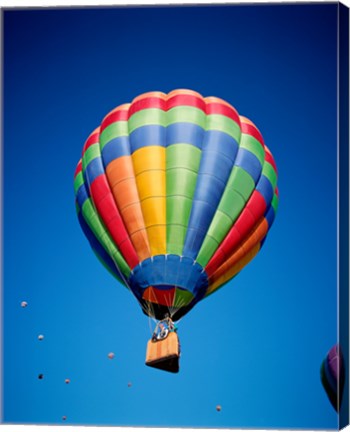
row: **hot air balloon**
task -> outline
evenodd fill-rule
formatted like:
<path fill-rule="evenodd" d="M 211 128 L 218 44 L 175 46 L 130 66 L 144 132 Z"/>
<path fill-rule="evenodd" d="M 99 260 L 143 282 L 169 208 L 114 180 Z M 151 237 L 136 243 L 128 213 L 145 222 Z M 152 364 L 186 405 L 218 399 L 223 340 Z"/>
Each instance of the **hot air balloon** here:
<path fill-rule="evenodd" d="M 104 265 L 136 298 L 145 314 L 158 320 L 170 319 L 176 321 L 185 315 L 200 301 L 208 297 L 234 277 L 257 255 L 274 220 L 278 204 L 277 171 L 273 157 L 256 126 L 227 102 L 217 97 L 204 97 L 192 90 L 176 90 L 166 94 L 156 91 L 137 96 L 130 104 L 121 105 L 109 113 L 87 139 L 83 148 L 82 158 L 77 165 L 74 179 L 77 212 L 80 225 L 97 257 Z M 153 343 L 167 344 L 169 337 Z M 161 363 L 159 368 L 168 367 Z M 179 355 L 178 349 L 172 355 Z"/>
<path fill-rule="evenodd" d="M 334 409 L 338 412 L 340 408 L 342 400 L 343 390 L 345 381 L 344 362 L 340 347 L 337 343 L 331 348 L 326 357 L 323 361 L 321 367 L 321 379 L 323 386 L 332 405 Z"/>

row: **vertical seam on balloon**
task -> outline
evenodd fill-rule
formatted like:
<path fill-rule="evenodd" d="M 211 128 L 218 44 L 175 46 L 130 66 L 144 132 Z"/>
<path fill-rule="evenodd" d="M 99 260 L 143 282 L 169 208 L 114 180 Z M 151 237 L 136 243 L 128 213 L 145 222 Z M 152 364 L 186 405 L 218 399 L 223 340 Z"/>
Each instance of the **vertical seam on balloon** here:
<path fill-rule="evenodd" d="M 236 163 L 237 157 L 241 148 L 242 134 L 243 136 L 242 132 L 241 117 L 239 116 L 239 120 L 240 134 L 239 138 L 238 147 L 233 163 L 229 178 L 232 174 L 236 166 Z M 206 268 L 210 262 L 213 257 L 218 250 L 225 239 L 230 232 L 233 228 L 235 224 L 235 221 L 232 221 L 231 227 L 228 230 L 220 243 L 210 257 L 205 266 Z M 222 201 L 226 188 L 227 190 L 227 185 L 223 192 L 219 203 L 217 209 L 218 210 Z M 241 214 L 247 204 L 248 200 L 245 203 L 245 204 L 240 213 Z M 227 258 L 225 253 L 223 249 L 222 252 L 223 253 L 225 257 L 225 262 Z M 212 219 L 211 223 L 213 222 L 216 214 L 216 212 Z M 210 286 L 210 282 L 207 289 L 208 292 Z M 254 188 L 250 195 L 250 197 L 255 189 L 256 188 Z M 238 219 L 239 215 L 236 217 L 236 221 Z M 210 225 L 208 231 L 210 230 L 211 224 Z M 202 246 L 204 245 L 205 239 L 204 240 Z M 262 173 L 262 169 L 261 167 L 261 171 Z M 201 251 L 200 249 L 199 254 Z"/>
<path fill-rule="evenodd" d="M 108 270 L 112 274 L 125 286 L 127 287 L 124 282 L 124 275 L 121 274 L 121 270 L 116 266 L 114 261 L 106 250 L 103 245 L 91 229 L 89 225 L 85 219 L 81 208 L 79 204 L 76 199 L 78 219 L 83 231 L 87 238 L 90 244 L 93 251 L 101 262 Z M 106 259 L 109 258 L 110 262 L 114 267 L 114 269 L 112 268 Z M 103 256 L 106 255 L 106 258 Z"/>
<path fill-rule="evenodd" d="M 203 143 L 205 136 L 207 132 L 206 127 L 207 129 L 207 104 L 205 99 L 201 94 L 201 98 L 204 103 L 204 111 L 205 115 L 204 120 L 204 128 L 201 143 L 200 154 L 200 158 L 197 171 L 196 172 L 196 181 L 193 193 L 191 200 L 191 207 L 188 218 L 186 228 L 186 232 L 184 240 L 182 247 L 182 255 L 184 254 L 184 250 L 189 232 L 188 230 L 190 221 L 191 221 L 191 217 L 194 206 L 194 197 L 197 189 L 198 183 L 198 177 L 202 160 L 203 156 Z M 194 242 L 194 238 L 192 236 L 192 243 Z"/>
<path fill-rule="evenodd" d="M 222 266 L 224 266 L 239 249 L 248 241 L 251 236 L 253 236 L 259 226 L 265 221 L 268 223 L 266 219 L 266 215 L 272 206 L 270 202 L 266 208 L 263 214 L 258 221 L 256 221 L 248 232 L 243 236 L 239 240 L 235 248 L 234 248 L 228 255 L 222 247 L 221 251 L 225 258 L 212 274 L 210 274 L 209 279 L 210 280 L 214 274 L 218 272 Z M 245 205 L 245 210 L 249 211 L 254 217 L 253 213 Z M 260 243 L 263 239 L 257 240 L 257 244 Z M 266 236 L 270 227 L 268 226 L 267 232 L 266 232 L 264 237 Z M 236 229 L 239 233 L 239 229 L 235 226 L 235 231 Z M 209 282 L 208 291 L 211 286 Z M 230 231 L 233 229 L 233 225 Z"/>
<path fill-rule="evenodd" d="M 165 99 L 165 105 L 164 109 L 165 113 L 165 134 L 164 138 L 165 142 L 164 145 L 165 149 L 164 166 L 164 178 L 165 186 L 164 184 L 165 192 L 164 200 L 165 218 L 165 239 L 164 237 L 165 245 L 165 279 L 166 281 L 167 260 L 168 246 L 167 248 L 168 226 L 167 203 L 168 192 L 167 177 L 168 179 L 167 172 L 167 159 L 168 137 L 168 94 L 166 94 Z M 170 302 L 171 298 L 170 296 L 169 300 L 169 304 L 168 309 L 170 317 L 172 317 L 171 306 L 172 308 L 175 298 L 174 294 L 172 302 Z"/>
<path fill-rule="evenodd" d="M 169 174 L 169 170 L 167 161 L 168 161 L 167 154 L 168 156 L 168 148 L 170 147 L 168 141 L 168 135 L 166 135 L 166 157 L 165 161 L 166 165 L 165 177 L 166 181 L 166 212 L 167 210 L 168 199 L 170 196 L 168 193 L 169 185 L 168 186 Z M 166 100 L 166 125 L 167 123 L 166 131 L 170 122 L 169 113 L 169 106 L 168 102 L 169 98 L 169 95 L 173 96 L 172 92 L 167 95 Z M 172 313 L 172 315 L 178 311 L 181 307 L 174 307 L 174 303 L 176 300 L 176 286 L 174 286 L 173 301 L 172 300 L 173 306 L 176 312 Z M 170 227 L 170 221 L 169 224 L 166 218 L 167 225 L 166 226 L 167 230 L 166 235 L 166 245 L 167 243 L 168 233 L 169 225 Z M 183 243 L 182 241 L 180 256 L 183 254 L 183 250 L 185 242 L 185 237 Z M 189 216 L 187 220 L 187 224 L 182 226 L 188 229 Z M 178 279 L 179 271 L 179 267 L 178 265 L 176 280 Z M 180 224 L 171 223 L 173 227 Z M 196 181 L 198 174 L 198 170 L 194 173 L 196 173 Z M 190 201 L 193 203 L 193 193 Z M 170 108 L 175 108 L 178 106 L 176 105 Z M 175 147 L 178 143 L 174 143 Z M 171 196 L 178 196 L 177 194 Z M 167 246 L 167 253 L 168 251 L 168 244 Z M 202 96 L 199 97 L 203 100 Z M 184 195 L 180 195 L 181 197 Z M 193 124 L 193 122 L 190 123 Z"/>
<path fill-rule="evenodd" d="M 238 126 L 240 130 L 239 141 L 238 143 L 237 141 L 238 146 L 232 165 L 230 173 L 228 177 L 226 185 L 222 192 L 220 199 L 217 206 L 216 211 L 213 216 L 209 225 L 207 232 L 209 232 L 215 219 L 223 199 L 225 192 L 228 188 L 227 184 L 236 166 L 236 163 L 237 157 L 241 148 L 242 132 L 240 117 L 238 116 L 239 123 L 237 123 Z M 205 245 L 206 241 L 206 238 L 204 238 L 200 248 L 198 252 L 198 257 L 202 252 L 202 250 Z M 215 251 L 214 251 L 209 259 L 205 265 L 207 265 L 210 261 L 212 257 L 215 253 Z M 234 221 L 231 226 L 226 233 L 226 236 L 234 224 Z M 220 245 L 220 243 L 216 249 L 217 250 Z"/>
<path fill-rule="evenodd" d="M 230 268 L 225 272 L 216 280 L 209 284 L 208 288 L 206 292 L 205 297 L 207 297 L 219 289 L 223 286 L 228 282 L 238 275 L 238 274 L 247 264 L 251 262 L 258 253 L 261 247 L 261 243 L 262 242 L 258 243 L 245 255 L 231 268 Z M 235 269 L 231 275 L 230 271 L 233 267 Z"/>
<path fill-rule="evenodd" d="M 128 137 L 130 153 L 130 157 L 133 169 L 134 179 L 135 184 L 138 198 L 139 202 L 140 211 L 142 218 L 142 224 L 145 234 L 147 240 L 147 244 L 149 253 L 149 257 L 152 257 L 152 254 L 151 245 L 145 221 L 145 217 L 143 207 L 141 203 L 142 202 L 140 198 L 139 190 L 135 173 L 135 164 L 132 150 L 131 146 L 130 133 L 130 118 L 132 117 L 133 113 L 130 114 L 131 111 L 136 98 L 130 103 L 128 110 L 128 118 L 127 122 L 128 132 Z"/>
<path fill-rule="evenodd" d="M 168 171 L 169 173 L 168 164 L 168 130 L 167 132 L 169 122 L 168 105 L 169 94 L 166 95 L 165 103 L 165 107 L 166 127 L 166 133 L 165 138 L 166 136 L 165 144 L 166 148 L 165 153 L 165 194 L 166 203 L 165 201 L 166 211 L 166 240 L 165 238 L 166 244 L 166 253 L 169 253 L 168 246 L 168 241 L 169 229 L 170 223 L 168 223 L 168 213 L 167 209 L 168 203 Z"/>
<path fill-rule="evenodd" d="M 206 268 L 210 263 L 210 262 L 220 248 L 220 250 L 226 259 L 224 260 L 230 259 L 227 256 L 226 252 L 221 247 L 221 246 L 230 234 L 230 233 L 235 226 L 237 221 L 243 212 L 246 210 L 249 210 L 249 208 L 247 209 L 247 206 L 256 188 L 259 183 L 261 177 L 266 163 L 270 163 L 266 160 L 266 155 L 265 144 L 263 144 L 263 146 L 265 153 L 263 164 L 262 163 L 260 174 L 256 182 L 255 181 L 255 186 L 247 200 L 244 206 L 239 214 L 233 222 L 233 223 L 227 232 L 225 236 L 217 248 L 214 252 L 209 260 L 206 265 Z M 266 203 L 267 205 L 267 209 L 268 209 L 270 203 Z M 240 139 L 240 143 L 242 138 L 242 134 Z M 236 165 L 234 165 L 232 169 L 233 170 Z M 236 158 L 237 158 L 238 153 L 237 151 Z M 266 214 L 266 211 L 263 213 Z M 241 115 L 240 118 L 242 118 Z M 277 172 L 276 175 L 277 177 Z M 220 203 L 219 206 L 220 208 Z M 246 235 L 245 238 L 247 237 Z"/>
<path fill-rule="evenodd" d="M 211 114 L 208 114 L 208 104 L 212 102 L 210 97 L 204 99 L 206 109 L 205 126 L 205 130 L 202 142 L 204 142 L 205 138 L 208 133 L 207 126 L 208 128 L 208 116 Z M 226 187 L 224 186 L 222 189 L 221 195 L 217 205 L 216 206 L 216 210 L 213 214 L 211 219 L 209 222 L 206 230 L 202 230 L 202 232 L 208 232 L 216 214 L 216 212 L 219 206 Z M 198 248 L 195 259 L 197 259 L 201 251 L 207 235 L 204 235 L 201 244 Z M 225 155 L 229 161 L 232 165 L 230 173 L 227 178 L 229 178 L 233 169 L 237 155 L 238 151 L 237 148 L 236 157 L 232 161 Z M 190 246 L 191 250 L 195 241 L 198 236 L 200 229 L 195 229 L 196 233 L 192 238 L 192 245 Z M 204 153 L 202 145 L 202 151 L 200 165 L 201 166 L 202 161 Z M 240 130 L 241 130 L 240 124 L 235 121 L 231 119 L 234 123 L 236 123 Z M 221 133 L 228 133 L 223 131 L 220 129 L 216 129 L 212 129 L 213 130 L 217 130 Z M 218 178 L 212 173 L 210 173 L 210 177 Z M 216 150 L 215 153 L 223 154 L 224 153 Z M 227 117 L 223 114 L 218 114 L 225 118 Z M 198 183 L 197 182 L 195 193 L 198 187 Z M 230 133 L 229 135 L 234 139 L 236 140 Z M 207 201 L 204 201 L 209 205 L 211 204 Z M 238 147 L 239 149 L 239 143 L 237 143 Z M 209 148 L 208 151 L 212 151 Z M 203 175 L 207 175 L 204 172 Z M 219 179 L 221 182 L 223 180 Z M 196 200 L 197 202 L 201 200 Z"/>
<path fill-rule="evenodd" d="M 103 221 L 99 215 L 97 211 L 94 203 L 90 193 L 89 185 L 86 181 L 83 176 L 84 183 L 82 184 L 88 192 L 88 198 L 84 203 L 89 200 L 91 206 L 97 221 L 97 222 L 103 230 L 107 238 L 111 242 L 110 246 L 108 241 L 104 241 L 99 235 L 96 235 L 93 229 L 91 229 L 96 238 L 104 247 L 106 251 L 116 265 L 122 275 L 126 278 L 127 276 L 120 270 L 120 266 L 118 265 L 117 260 L 114 255 L 115 251 L 118 256 L 119 254 L 121 258 L 124 261 L 126 266 L 131 270 L 130 267 L 124 258 L 114 241 L 111 237 Z M 85 213 L 83 206 L 81 207 L 82 215 L 90 228 L 92 228 L 92 221 L 87 219 Z M 85 171 L 85 163 L 82 163 L 82 172 Z M 116 249 L 112 253 L 111 246 L 112 244 L 112 248 Z"/>
<path fill-rule="evenodd" d="M 88 181 L 88 185 L 92 200 L 93 205 L 97 214 L 100 218 L 99 212 L 97 209 L 97 203 L 92 196 L 91 190 L 92 186 L 97 179 L 101 177 L 105 180 L 105 184 L 108 188 L 108 192 L 97 202 L 100 203 L 107 197 L 107 195 L 109 199 L 111 197 L 115 207 L 116 215 L 122 220 L 123 226 L 123 234 L 125 233 L 128 237 L 128 233 L 115 200 L 108 181 L 104 167 L 103 162 L 101 151 L 100 140 L 100 127 L 98 127 L 91 136 L 96 135 L 96 143 L 89 143 L 89 147 L 84 146 L 84 157 L 87 150 L 91 148 L 94 145 L 96 145 L 96 155 L 85 165 L 85 160 L 83 156 L 83 166 L 86 172 L 86 177 Z M 127 239 L 127 237 L 117 243 L 117 241 L 114 237 L 113 233 L 110 232 L 110 227 L 111 219 L 106 223 L 101 214 L 101 218 L 106 231 L 113 241 L 117 250 L 119 250 L 122 256 L 124 255 L 122 251 L 122 246 Z M 102 168 L 102 172 L 91 181 L 90 181 L 89 177 L 88 166 L 95 160 L 99 161 Z M 130 267 L 129 261 L 135 257 L 124 257 Z M 130 241 L 130 246 L 133 248 L 136 258 L 137 256 L 136 252 L 132 244 Z M 87 143 L 89 142 L 90 138 L 88 138 Z"/>
<path fill-rule="evenodd" d="M 220 278 L 227 280 L 231 279 L 231 276 L 230 276 L 232 269 L 241 263 L 252 251 L 256 249 L 266 235 L 268 228 L 266 231 L 260 238 L 257 232 L 261 227 L 266 220 L 262 217 L 259 222 L 256 224 L 254 229 L 246 239 L 242 241 L 237 249 L 231 254 L 229 256 L 225 262 L 221 264 L 209 278 L 209 288 Z M 235 254 L 237 254 L 241 249 L 242 254 L 239 258 L 232 262 L 230 262 Z M 246 244 L 252 237 L 256 237 L 253 240 L 253 244 L 246 248 Z"/>
<path fill-rule="evenodd" d="M 134 179 L 135 188 L 138 198 L 139 198 L 136 182 L 134 170 L 133 161 L 131 154 L 131 150 L 128 118 L 127 123 L 127 129 L 128 133 L 126 136 L 129 153 L 128 157 L 131 162 L 133 170 L 133 176 L 128 177 L 121 180 L 111 185 L 109 177 L 106 175 L 109 184 L 112 189 L 112 195 L 115 203 L 117 207 L 126 230 L 128 238 L 134 249 L 139 261 L 141 261 L 140 255 L 141 251 L 138 250 L 130 233 L 124 213 L 125 207 L 122 209 L 120 208 L 116 199 L 115 194 L 113 190 L 115 187 L 117 185 L 125 180 Z M 131 104 L 127 108 L 128 115 L 130 110 Z M 114 161 L 120 158 L 117 158 L 112 160 Z M 144 220 L 142 220 L 143 224 L 144 229 Z M 106 169 L 106 165 L 104 163 L 105 169 Z M 116 123 L 120 120 L 118 120 L 114 123 Z M 135 232 L 131 233 L 134 234 Z M 137 201 L 140 202 L 140 200 Z"/>

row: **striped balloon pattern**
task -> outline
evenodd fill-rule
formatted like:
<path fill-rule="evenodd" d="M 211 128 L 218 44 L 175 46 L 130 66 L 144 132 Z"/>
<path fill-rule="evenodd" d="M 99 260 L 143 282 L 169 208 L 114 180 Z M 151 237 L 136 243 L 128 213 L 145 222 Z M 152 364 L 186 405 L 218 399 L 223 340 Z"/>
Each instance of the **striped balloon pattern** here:
<path fill-rule="evenodd" d="M 96 255 L 108 270 L 133 293 L 145 314 L 162 320 L 168 313 L 175 321 L 185 315 L 194 305 L 217 290 L 235 276 L 257 255 L 274 220 L 278 204 L 277 173 L 276 164 L 257 127 L 249 120 L 241 115 L 227 102 L 217 97 L 204 97 L 192 90 L 174 90 L 168 94 L 153 92 L 143 94 L 135 98 L 132 103 L 119 106 L 108 114 L 88 138 L 83 148 L 82 158 L 77 165 L 74 181 L 77 213 L 80 224 Z"/>

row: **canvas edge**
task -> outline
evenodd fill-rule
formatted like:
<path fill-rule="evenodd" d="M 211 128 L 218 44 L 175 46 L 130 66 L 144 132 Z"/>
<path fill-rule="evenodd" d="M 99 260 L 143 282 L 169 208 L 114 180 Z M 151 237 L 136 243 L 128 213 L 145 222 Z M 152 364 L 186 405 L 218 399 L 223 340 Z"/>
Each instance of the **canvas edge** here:
<path fill-rule="evenodd" d="M 344 358 L 345 374 L 345 381 L 343 398 L 339 413 L 339 429 L 342 429 L 349 425 L 349 8 L 343 4 L 339 2 L 338 11 L 338 288 L 338 315 L 339 319 L 338 336 L 338 340 L 341 347 Z"/>

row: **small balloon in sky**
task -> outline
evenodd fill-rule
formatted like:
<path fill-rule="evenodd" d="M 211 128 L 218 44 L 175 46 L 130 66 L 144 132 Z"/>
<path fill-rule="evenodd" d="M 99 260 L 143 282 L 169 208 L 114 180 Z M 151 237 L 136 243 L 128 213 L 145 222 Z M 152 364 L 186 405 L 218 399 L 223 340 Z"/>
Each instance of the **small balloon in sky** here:
<path fill-rule="evenodd" d="M 62 416 L 62 420 L 65 421 L 66 421 L 67 417 L 66 416 Z"/>
<path fill-rule="evenodd" d="M 40 380 L 44 378 L 44 375 L 43 374 L 39 374 L 38 376 L 38 380 L 39 378 Z"/>
<path fill-rule="evenodd" d="M 22 301 L 21 303 L 21 307 L 24 308 L 28 306 L 28 303 L 26 301 Z"/>
<path fill-rule="evenodd" d="M 217 405 L 216 408 L 216 409 L 219 413 L 221 410 L 221 405 Z"/>
<path fill-rule="evenodd" d="M 70 383 L 70 379 L 66 378 L 68 379 L 65 379 L 65 383 L 68 384 Z"/>
<path fill-rule="evenodd" d="M 131 382 L 128 382 L 128 386 L 129 388 L 133 385 L 132 384 Z"/>
<path fill-rule="evenodd" d="M 345 380 L 345 364 L 344 359 L 341 348 L 339 344 L 335 344 L 328 352 L 321 365 L 321 380 L 329 400 L 335 410 L 339 413 L 342 402 L 343 393 Z"/>
<path fill-rule="evenodd" d="M 40 334 L 38 337 L 38 341 L 39 339 L 40 341 L 44 339 L 44 335 Z"/>
<path fill-rule="evenodd" d="M 116 355 L 112 352 L 111 351 L 108 355 L 109 360 L 110 359 L 113 359 L 115 356 Z"/>

